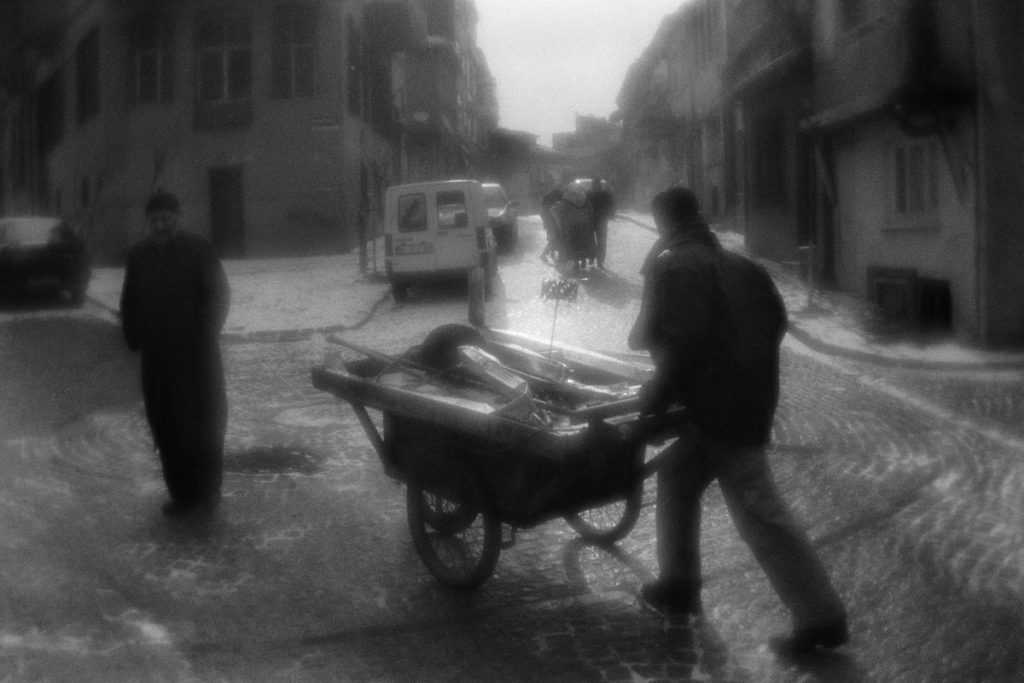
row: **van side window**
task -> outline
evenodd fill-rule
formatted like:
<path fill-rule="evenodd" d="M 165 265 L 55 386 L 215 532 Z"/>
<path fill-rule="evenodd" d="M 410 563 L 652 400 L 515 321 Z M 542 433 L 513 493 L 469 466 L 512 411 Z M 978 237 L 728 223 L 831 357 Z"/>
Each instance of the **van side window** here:
<path fill-rule="evenodd" d="M 397 210 L 398 214 L 398 231 L 404 233 L 423 231 L 427 229 L 426 197 L 424 193 L 401 195 L 398 200 Z"/>
<path fill-rule="evenodd" d="M 464 228 L 468 226 L 468 216 L 465 195 L 460 191 L 438 192 L 436 197 L 438 213 L 438 227 L 443 230 L 457 228 Z"/>

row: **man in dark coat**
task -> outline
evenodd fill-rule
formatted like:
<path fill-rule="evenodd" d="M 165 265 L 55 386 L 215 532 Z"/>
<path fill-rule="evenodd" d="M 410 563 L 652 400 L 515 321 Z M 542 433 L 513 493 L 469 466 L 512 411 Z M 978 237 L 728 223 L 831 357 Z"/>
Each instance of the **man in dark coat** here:
<path fill-rule="evenodd" d="M 546 235 L 547 242 L 541 254 L 541 258 L 551 258 L 555 260 L 562 260 L 564 249 L 559 226 L 551 211 L 555 204 L 563 198 L 563 191 L 560 186 L 555 186 L 542 197 L 540 211 L 543 225 Z"/>
<path fill-rule="evenodd" d="M 616 210 L 614 198 L 606 183 L 598 178 L 593 178 L 588 196 L 593 212 L 594 229 L 596 244 L 596 263 L 599 268 L 603 268 L 607 249 L 607 243 L 608 225 Z"/>
<path fill-rule="evenodd" d="M 228 312 L 230 294 L 225 272 L 210 242 L 202 235 L 178 230 L 179 206 L 176 196 L 160 191 L 150 197 L 145 210 L 150 234 L 133 247 L 128 257 L 120 304 L 124 337 L 130 349 L 141 351 L 142 387 L 148 423 L 158 452 L 171 501 L 164 509 L 169 514 L 201 508 L 209 509 L 219 501 L 222 476 L 222 458 L 227 416 L 227 404 L 223 368 L 218 339 Z"/>
<path fill-rule="evenodd" d="M 701 580 L 699 546 L 701 498 L 706 487 L 716 478 L 736 527 L 795 619 L 791 635 L 773 639 L 772 647 L 781 654 L 798 654 L 841 645 L 848 640 L 846 611 L 808 539 L 774 486 L 766 457 L 779 391 L 779 347 L 786 328 L 786 312 L 780 296 L 768 273 L 754 262 L 725 250 L 700 216 L 695 195 L 686 188 L 672 188 L 654 197 L 653 212 L 661 236 L 644 265 L 645 283 L 641 310 L 629 337 L 630 348 L 650 350 L 657 372 L 644 392 L 643 413 L 659 414 L 671 403 L 683 404 L 691 414 L 659 473 L 656 511 L 659 579 L 641 588 L 644 599 L 660 608 L 692 614 L 701 612 Z"/>
<path fill-rule="evenodd" d="M 576 273 L 586 266 L 589 259 L 593 258 L 596 246 L 593 230 L 593 214 L 585 191 L 571 186 L 554 205 L 551 210 L 559 230 L 560 244 L 564 250 L 561 258 L 571 262 Z"/>

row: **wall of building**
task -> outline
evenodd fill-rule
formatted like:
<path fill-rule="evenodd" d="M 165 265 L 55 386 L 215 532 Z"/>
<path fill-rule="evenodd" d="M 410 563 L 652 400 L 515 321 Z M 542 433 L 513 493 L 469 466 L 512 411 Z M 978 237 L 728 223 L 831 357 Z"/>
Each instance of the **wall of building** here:
<path fill-rule="evenodd" d="M 978 105 L 981 122 L 981 238 L 979 265 L 983 278 L 980 297 L 983 313 L 979 337 L 991 345 L 1024 345 L 1024 237 L 1024 123 L 1024 57 L 1021 45 L 1021 34 L 1024 29 L 1024 6 L 1012 0 L 997 0 L 991 3 L 981 0 L 971 4 L 978 11 L 977 24 L 979 75 Z"/>
<path fill-rule="evenodd" d="M 886 93 L 903 84 L 908 76 L 909 37 L 904 19 L 912 0 L 857 0 L 864 9 L 864 22 L 846 26 L 841 18 L 841 6 L 845 0 L 825 0 L 817 5 L 813 35 L 815 62 L 815 108 L 822 110 L 862 97 Z"/>
<path fill-rule="evenodd" d="M 380 197 L 387 185 L 401 180 L 402 165 L 397 130 L 391 123 L 392 90 L 366 92 L 379 81 L 361 83 L 363 104 L 351 107 L 350 92 L 357 84 L 348 65 L 352 35 L 361 41 L 364 59 L 387 67 L 393 49 L 423 46 L 425 25 L 416 26 L 421 10 L 398 1 L 381 4 L 308 0 L 317 17 L 315 94 L 283 99 L 271 98 L 272 11 L 278 6 L 295 4 L 281 0 L 216 4 L 245 11 L 251 18 L 251 110 L 250 121 L 230 126 L 197 125 L 196 16 L 212 6 L 200 0 L 86 0 L 59 4 L 63 13 L 47 16 L 42 3 L 24 3 L 26 29 L 53 43 L 29 75 L 37 88 L 58 70 L 64 75 L 60 100 L 64 110 L 61 139 L 31 162 L 30 182 L 16 188 L 12 182 L 13 146 L 4 145 L 0 186 L 7 207 L 61 213 L 83 226 L 98 262 L 118 261 L 143 232 L 142 205 L 154 187 L 163 187 L 180 195 L 186 228 L 213 236 L 211 172 L 235 168 L 241 175 L 245 247 L 236 255 L 261 256 L 333 252 L 354 247 L 360 235 L 372 235 L 380 220 Z M 155 8 L 173 16 L 174 98 L 171 102 L 138 105 L 129 102 L 130 29 L 132 17 Z M 75 51 L 82 38 L 94 28 L 99 33 L 99 108 L 94 118 L 77 121 Z M 474 82 L 450 91 L 452 102 L 441 105 L 454 128 L 451 137 L 478 135 L 483 128 L 471 117 L 454 117 L 456 96 L 465 110 L 473 110 L 470 100 L 491 82 L 484 63 L 471 63 Z M 389 46 L 365 44 L 363 10 L 383 7 L 383 16 L 408 22 Z M 17 140 L 21 131 L 36 135 L 31 95 L 6 102 L 4 140 Z M 446 152 L 466 166 L 466 145 L 448 144 Z M 459 35 L 472 42 L 474 26 L 461 26 Z M 467 55 L 474 56 L 475 44 L 465 46 Z"/>
<path fill-rule="evenodd" d="M 318 2 L 317 89 L 314 96 L 279 99 L 270 98 L 270 52 L 271 12 L 276 3 L 252 4 L 252 123 L 244 126 L 211 129 L 195 126 L 195 55 L 193 44 L 195 17 L 204 2 L 175 3 L 174 7 L 175 77 L 173 103 L 130 105 L 127 92 L 128 24 L 133 13 L 113 10 L 106 3 L 97 3 L 78 16 L 65 38 L 64 63 L 73 61 L 74 50 L 83 35 L 94 28 L 100 32 L 100 113 L 85 124 L 75 121 L 75 69 L 65 69 L 65 139 L 46 156 L 52 209 L 73 217 L 86 228 L 90 246 L 100 260 L 117 260 L 141 233 L 141 207 L 153 187 L 163 187 L 181 196 L 186 227 L 211 236 L 210 170 L 235 167 L 241 171 L 245 230 L 243 256 L 256 256 L 338 251 L 354 245 L 354 218 L 358 205 L 359 159 L 344 150 L 360 149 L 343 132 L 347 126 L 379 145 L 372 132 L 362 130 L 363 124 L 347 116 L 344 71 L 345 51 L 341 36 L 346 14 L 334 3 Z"/>
<path fill-rule="evenodd" d="M 954 185 L 953 177 L 937 139 L 923 140 L 938 147 L 936 196 L 938 203 L 934 210 L 912 220 L 901 218 L 896 212 L 894 153 L 896 146 L 911 141 L 892 120 L 877 118 L 834 137 L 836 193 L 839 199 L 836 221 L 836 280 L 839 288 L 870 299 L 868 276 L 869 268 L 915 269 L 919 276 L 949 282 L 954 328 L 966 331 L 977 325 L 975 247 L 975 206 L 972 196 L 961 197 Z"/>
<path fill-rule="evenodd" d="M 738 203 L 748 248 L 756 255 L 780 261 L 794 261 L 798 255 L 797 249 L 806 239 L 802 222 L 806 220 L 804 205 L 807 189 L 804 165 L 807 160 L 806 140 L 797 133 L 802 113 L 801 103 L 806 99 L 807 81 L 800 72 L 794 72 L 763 83 L 757 88 L 744 92 L 742 99 L 737 101 L 743 123 L 735 127 L 736 146 L 741 149 L 738 177 L 739 194 Z"/>

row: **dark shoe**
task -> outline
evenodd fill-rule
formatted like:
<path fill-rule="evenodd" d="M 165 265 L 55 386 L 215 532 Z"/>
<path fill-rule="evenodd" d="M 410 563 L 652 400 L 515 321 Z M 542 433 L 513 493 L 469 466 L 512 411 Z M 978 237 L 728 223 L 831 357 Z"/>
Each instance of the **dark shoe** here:
<path fill-rule="evenodd" d="M 840 647 L 849 641 L 848 627 L 845 619 L 814 627 L 798 628 L 789 636 L 777 636 L 770 639 L 769 648 L 779 656 L 798 656 L 812 653 L 820 649 L 824 650 Z"/>
<path fill-rule="evenodd" d="M 188 514 L 192 509 L 192 507 L 175 500 L 171 500 L 164 503 L 161 508 L 161 511 L 164 516 L 171 517 L 179 517 Z"/>
<path fill-rule="evenodd" d="M 213 495 L 208 497 L 194 500 L 172 500 L 165 502 L 161 509 L 163 514 L 168 517 L 175 518 L 196 515 L 208 515 L 214 512 L 218 506 L 220 501 L 220 495 Z"/>
<path fill-rule="evenodd" d="M 700 585 L 692 582 L 659 580 L 642 585 L 640 592 L 643 599 L 655 608 L 665 612 L 696 615 L 702 613 L 702 607 L 700 597 Z"/>

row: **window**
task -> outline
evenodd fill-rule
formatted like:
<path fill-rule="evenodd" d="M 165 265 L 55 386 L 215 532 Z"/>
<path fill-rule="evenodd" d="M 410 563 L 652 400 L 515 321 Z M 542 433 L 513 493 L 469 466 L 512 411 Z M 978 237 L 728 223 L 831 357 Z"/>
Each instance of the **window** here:
<path fill-rule="evenodd" d="M 129 90 L 132 104 L 169 103 L 174 99 L 174 77 L 173 25 L 168 17 L 158 14 L 148 14 L 137 17 L 132 21 L 129 31 L 130 59 L 130 85 Z"/>
<path fill-rule="evenodd" d="M 238 12 L 229 10 L 205 11 L 200 17 L 196 39 L 198 72 L 197 77 L 198 99 L 202 102 L 226 102 L 250 99 L 252 94 L 251 41 L 251 26 L 248 17 Z"/>
<path fill-rule="evenodd" d="M 401 195 L 398 201 L 398 231 L 403 233 L 424 231 L 427 227 L 426 200 L 424 193 Z"/>
<path fill-rule="evenodd" d="M 315 86 L 316 54 L 316 18 L 313 9 L 307 6 L 298 5 L 277 7 L 273 14 L 272 61 L 272 98 L 290 98 L 314 95 Z"/>
<path fill-rule="evenodd" d="M 438 230 L 444 230 L 458 228 L 464 228 L 468 226 L 468 215 L 464 193 L 460 191 L 437 192 L 436 198 L 438 214 Z"/>
<path fill-rule="evenodd" d="M 89 121 L 99 112 L 99 37 L 97 29 L 92 29 L 78 45 L 75 56 L 77 105 L 77 120 L 80 124 Z"/>
<path fill-rule="evenodd" d="M 933 142 L 912 142 L 897 145 L 894 152 L 894 206 L 897 216 L 913 218 L 930 216 L 937 211 L 939 203 L 938 172 L 938 145 Z"/>

